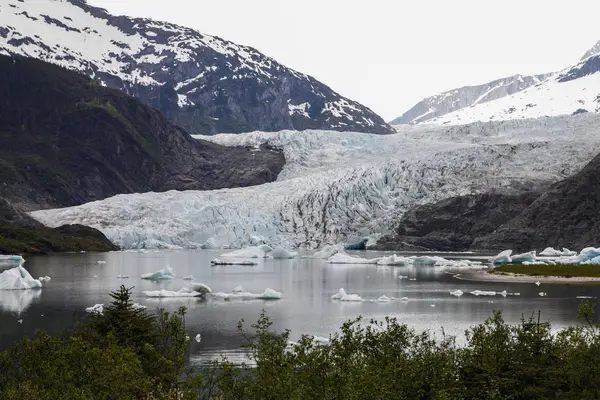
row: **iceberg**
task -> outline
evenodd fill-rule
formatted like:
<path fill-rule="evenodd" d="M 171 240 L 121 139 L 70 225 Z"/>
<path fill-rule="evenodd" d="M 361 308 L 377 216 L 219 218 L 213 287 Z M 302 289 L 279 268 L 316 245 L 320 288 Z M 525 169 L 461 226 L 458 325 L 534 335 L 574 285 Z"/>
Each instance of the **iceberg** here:
<path fill-rule="evenodd" d="M 511 253 L 512 255 L 512 250 L 506 250 L 501 252 L 497 255 L 496 256 L 491 258 L 491 263 L 496 265 L 499 264 L 507 264 L 512 262 Z"/>
<path fill-rule="evenodd" d="M 201 341 L 201 334 L 198 333 L 195 337 L 196 338 L 194 338 L 197 343 L 200 343 Z"/>
<path fill-rule="evenodd" d="M 25 260 L 22 256 L 18 255 L 0 255 L 0 265 L 19 265 L 24 264 Z"/>
<path fill-rule="evenodd" d="M 210 294 L 211 298 L 226 300 L 278 300 L 282 298 L 283 294 L 268 287 L 263 293 L 259 294 L 249 293 L 251 292 L 238 291 L 230 293 L 219 292 Z"/>
<path fill-rule="evenodd" d="M 189 275 L 184 277 L 181 279 L 188 281 L 194 281 L 195 279 L 193 275 Z"/>
<path fill-rule="evenodd" d="M 85 311 L 92 314 L 97 314 L 102 315 L 104 310 L 103 309 L 103 304 L 97 304 L 93 306 L 86 308 Z"/>
<path fill-rule="evenodd" d="M 138 303 L 133 303 L 131 307 L 134 311 L 139 310 L 144 310 L 148 307 L 142 305 Z"/>
<path fill-rule="evenodd" d="M 169 266 L 166 266 L 166 267 L 158 271 L 152 273 L 142 274 L 141 279 L 157 281 L 162 280 L 169 280 L 174 278 L 174 273 L 173 269 Z"/>
<path fill-rule="evenodd" d="M 221 255 L 220 257 L 231 258 L 266 258 L 268 253 L 272 252 L 274 250 L 270 246 L 266 245 L 256 246 L 248 247 L 227 253 Z"/>
<path fill-rule="evenodd" d="M 197 292 L 203 294 L 207 294 L 212 292 L 212 289 L 208 286 L 202 283 L 198 282 L 191 282 L 189 286 L 192 291 Z"/>
<path fill-rule="evenodd" d="M 562 257 L 558 259 L 554 260 L 557 264 L 592 264 L 596 263 L 595 259 L 600 257 L 600 248 L 589 247 L 583 249 L 578 255 L 566 257 Z"/>
<path fill-rule="evenodd" d="M 334 255 L 341 252 L 343 253 L 344 251 L 344 246 L 340 244 L 336 244 L 338 245 L 329 245 L 325 246 L 320 250 L 314 253 L 310 258 L 319 259 L 328 259 Z"/>
<path fill-rule="evenodd" d="M 337 293 L 331 296 L 331 299 L 336 300 L 338 300 L 346 302 L 362 302 L 363 298 L 360 296 L 356 294 L 347 294 L 345 290 L 341 287 Z"/>
<path fill-rule="evenodd" d="M 240 293 L 245 291 L 243 287 L 242 286 L 238 286 L 233 289 L 232 290 L 233 293 Z"/>
<path fill-rule="evenodd" d="M 391 299 L 385 295 L 380 296 L 377 300 L 377 302 L 383 303 L 387 303 L 391 301 Z"/>
<path fill-rule="evenodd" d="M 538 254 L 541 256 L 547 256 L 551 257 L 562 256 L 573 256 L 577 255 L 577 252 L 564 248 L 562 250 L 558 250 L 552 247 L 548 247 Z"/>
<path fill-rule="evenodd" d="M 40 288 L 42 287 L 42 283 L 40 281 L 33 278 L 26 269 L 19 265 L 17 267 L 3 271 L 0 275 L 0 290 L 24 290 Z"/>
<path fill-rule="evenodd" d="M 528 263 L 536 262 L 537 259 L 536 254 L 536 250 L 529 252 L 512 256 L 511 258 L 511 262 L 513 263 L 517 263 L 530 262 Z"/>
<path fill-rule="evenodd" d="M 229 260 L 216 258 L 210 261 L 212 265 L 218 265 L 224 266 L 231 265 L 236 265 L 249 266 L 258 265 L 258 262 L 253 260 L 235 259 Z"/>
<path fill-rule="evenodd" d="M 377 264 L 380 258 L 370 259 L 366 259 L 359 257 L 351 256 L 342 252 L 338 252 L 328 259 L 328 264 Z"/>
<path fill-rule="evenodd" d="M 103 260 L 99 260 L 98 262 L 97 260 L 97 264 L 106 264 L 107 262 Z"/>
<path fill-rule="evenodd" d="M 463 292 L 460 290 L 456 290 L 449 293 L 453 296 L 458 297 L 459 297 L 463 295 Z"/>
<path fill-rule="evenodd" d="M 494 291 L 486 291 L 476 290 L 469 292 L 473 295 L 478 296 L 495 296 L 497 293 Z"/>
<path fill-rule="evenodd" d="M 268 257 L 269 256 L 275 259 L 292 259 L 297 257 L 298 253 L 294 251 L 287 250 L 282 247 L 275 247 L 272 251 L 268 253 Z"/>
<path fill-rule="evenodd" d="M 142 293 L 148 297 L 153 298 L 182 298 L 199 297 L 203 297 L 204 293 L 197 292 L 192 290 L 183 288 L 178 291 L 171 291 L 163 289 L 159 290 L 149 291 L 143 291 Z"/>
<path fill-rule="evenodd" d="M 395 254 L 391 255 L 393 256 L 385 256 L 380 258 L 377 262 L 378 265 L 401 266 L 411 265 L 414 261 L 414 259 L 410 257 L 406 257 L 398 256 Z"/>
<path fill-rule="evenodd" d="M 49 281 L 51 280 L 51 277 L 47 276 L 41 276 L 43 277 L 39 277 L 38 279 L 40 282 Z"/>

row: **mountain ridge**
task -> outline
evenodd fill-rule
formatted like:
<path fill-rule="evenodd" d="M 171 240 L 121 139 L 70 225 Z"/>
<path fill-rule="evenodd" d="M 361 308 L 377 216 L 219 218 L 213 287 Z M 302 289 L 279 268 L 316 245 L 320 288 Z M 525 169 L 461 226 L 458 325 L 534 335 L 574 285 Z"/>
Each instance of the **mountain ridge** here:
<path fill-rule="evenodd" d="M 235 133 L 258 130 L 274 131 L 285 129 L 324 129 L 382 134 L 392 133 L 393 129 L 370 109 L 340 95 L 316 79 L 288 68 L 248 46 L 243 46 L 178 25 L 149 19 L 110 15 L 106 10 L 93 6 L 82 0 L 50 0 L 41 4 L 30 0 L 7 0 L 7 4 L 0 5 L 0 52 L 33 57 L 83 72 L 106 85 L 121 90 L 160 111 L 169 119 L 193 134 Z"/>

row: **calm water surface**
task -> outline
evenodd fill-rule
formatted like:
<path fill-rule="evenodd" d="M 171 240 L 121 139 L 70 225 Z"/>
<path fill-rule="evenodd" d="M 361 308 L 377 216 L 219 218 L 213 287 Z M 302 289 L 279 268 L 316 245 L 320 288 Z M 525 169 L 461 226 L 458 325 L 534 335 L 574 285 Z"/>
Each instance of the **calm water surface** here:
<path fill-rule="evenodd" d="M 577 305 L 582 301 L 577 296 L 599 297 L 600 287 L 572 285 L 540 285 L 516 283 L 474 282 L 457 280 L 449 270 L 429 267 L 379 267 L 372 265 L 329 265 L 323 260 L 302 259 L 288 260 L 260 260 L 259 266 L 234 266 L 212 267 L 209 261 L 227 251 L 204 251 L 128 252 L 66 254 L 28 258 L 24 266 L 34 277 L 49 276 L 53 279 L 44 283 L 43 289 L 35 291 L 0 291 L 0 349 L 40 328 L 55 333 L 69 329 L 77 319 L 85 314 L 85 308 L 98 303 L 109 304 L 108 293 L 123 284 L 134 287 L 134 300 L 152 309 L 160 307 L 172 311 L 184 304 L 188 309 L 187 324 L 192 338 L 199 332 L 202 336 L 202 343 L 191 342 L 192 362 L 202 362 L 223 354 L 235 360 L 241 354 L 239 350 L 243 341 L 235 327 L 241 318 L 252 324 L 264 308 L 273 319 L 276 329 L 291 328 L 293 339 L 304 333 L 327 337 L 345 321 L 359 315 L 376 318 L 394 316 L 419 330 L 427 329 L 440 334 L 442 326 L 446 333 L 461 336 L 468 327 L 481 322 L 496 309 L 502 309 L 508 322 L 517 322 L 523 314 L 527 316 L 541 310 L 543 320 L 550 320 L 556 328 L 576 322 Z M 276 301 L 227 301 L 211 299 L 148 299 L 141 291 L 159 289 L 178 290 L 188 283 L 180 278 L 190 274 L 216 291 L 228 292 L 240 285 L 250 292 L 261 293 L 268 287 L 284 293 L 283 299 Z M 376 299 L 383 294 L 395 298 L 409 297 L 407 302 L 393 301 L 385 304 L 371 302 L 343 303 L 329 298 L 342 287 L 367 299 Z M 172 266 L 177 277 L 171 281 L 157 283 L 141 280 L 140 275 L 161 269 L 168 264 Z M 520 292 L 520 296 L 476 297 L 467 293 L 476 289 L 497 291 Z M 378 252 L 362 252 L 361 256 L 371 258 L 385 254 Z M 449 292 L 458 289 L 466 293 L 460 298 L 453 297 Z M 445 257 L 479 258 L 472 255 L 441 255 Z M 128 275 L 129 279 L 118 279 L 117 275 Z M 538 296 L 541 291 L 547 292 L 546 298 Z"/>

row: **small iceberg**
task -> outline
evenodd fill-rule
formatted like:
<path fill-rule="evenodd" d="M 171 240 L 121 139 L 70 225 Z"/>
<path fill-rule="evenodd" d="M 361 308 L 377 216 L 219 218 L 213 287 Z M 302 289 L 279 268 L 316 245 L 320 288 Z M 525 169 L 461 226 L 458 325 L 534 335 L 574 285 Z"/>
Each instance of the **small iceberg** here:
<path fill-rule="evenodd" d="M 382 257 L 377 261 L 377 265 L 398 266 L 403 266 L 412 265 L 414 260 L 410 257 L 406 257 L 398 256 L 395 254 L 391 255 L 393 256 Z"/>
<path fill-rule="evenodd" d="M 41 276 L 43 277 L 39 277 L 38 279 L 40 282 L 49 281 L 51 280 L 51 277 L 47 276 Z"/>
<path fill-rule="evenodd" d="M 25 260 L 22 256 L 18 255 L 0 255 L 0 265 L 19 265 L 24 264 Z"/>
<path fill-rule="evenodd" d="M 490 260 L 492 264 L 508 264 L 512 262 L 511 253 L 512 255 L 512 250 L 506 250 L 501 252 L 497 255 L 496 256 L 491 258 Z"/>
<path fill-rule="evenodd" d="M 0 290 L 24 290 L 40 288 L 42 287 L 42 283 L 40 281 L 33 278 L 26 269 L 19 265 L 17 267 L 3 271 L 0 275 Z"/>
<path fill-rule="evenodd" d="M 162 290 L 146 291 L 141 292 L 148 297 L 153 298 L 181 298 L 200 297 L 204 297 L 203 293 L 198 292 L 188 289 L 183 288 L 178 291 L 171 291 L 163 289 Z"/>
<path fill-rule="evenodd" d="M 268 253 L 272 252 L 274 250 L 270 246 L 266 245 L 262 245 L 258 246 L 254 246 L 245 248 L 227 253 L 221 255 L 220 257 L 231 258 L 245 258 L 243 259 L 252 258 L 266 258 Z"/>
<path fill-rule="evenodd" d="M 169 280 L 174 278 L 174 272 L 173 270 L 170 266 L 166 266 L 166 267 L 158 271 L 152 273 L 148 273 L 141 276 L 141 279 L 157 281 L 162 280 Z"/>
<path fill-rule="evenodd" d="M 486 291 L 477 290 L 470 292 L 472 295 L 479 296 L 495 296 L 497 293 L 494 291 Z"/>
<path fill-rule="evenodd" d="M 297 257 L 298 253 L 294 251 L 287 250 L 282 247 L 275 247 L 272 251 L 268 253 L 268 256 L 275 259 L 292 259 Z"/>
<path fill-rule="evenodd" d="M 391 301 L 391 299 L 385 295 L 381 295 L 377 300 L 377 302 L 382 303 L 387 303 Z"/>
<path fill-rule="evenodd" d="M 184 277 L 181 279 L 188 281 L 194 281 L 195 279 L 193 275 L 189 275 Z"/>
<path fill-rule="evenodd" d="M 334 255 L 341 252 L 344 252 L 344 246 L 340 244 L 336 244 L 338 245 L 329 245 L 324 247 L 319 251 L 315 252 L 310 258 L 319 259 L 328 259 Z"/>
<path fill-rule="evenodd" d="M 220 265 L 224 266 L 229 265 L 238 265 L 249 266 L 258 265 L 258 262 L 253 260 L 247 260 L 241 259 L 235 260 L 228 260 L 216 258 L 211 261 L 212 266 L 213 265 Z"/>
<path fill-rule="evenodd" d="M 552 247 L 548 247 L 538 254 L 540 255 L 538 256 L 547 256 L 551 257 L 562 256 L 573 256 L 577 255 L 577 252 L 569 250 L 570 249 L 564 248 L 563 247 L 562 251 L 556 249 Z"/>
<path fill-rule="evenodd" d="M 543 297 L 547 296 L 547 293 L 546 292 L 541 292 L 537 294 L 541 297 Z"/>
<path fill-rule="evenodd" d="M 525 262 L 532 263 L 537 261 L 536 253 L 535 249 L 534 251 L 529 252 L 512 256 L 511 258 L 511 262 L 514 263 L 523 263 Z"/>
<path fill-rule="evenodd" d="M 453 296 L 458 297 L 459 297 L 463 295 L 463 292 L 460 290 L 456 290 L 449 293 Z"/>
<path fill-rule="evenodd" d="M 194 338 L 197 343 L 200 343 L 201 341 L 201 334 L 198 333 L 195 337 L 196 338 Z"/>
<path fill-rule="evenodd" d="M 97 264 L 106 264 L 107 262 L 103 260 L 99 260 L 98 262 L 97 260 Z"/>
<path fill-rule="evenodd" d="M 243 291 L 239 291 L 228 293 L 221 292 L 213 293 L 209 296 L 212 298 L 230 301 L 233 300 L 278 300 L 282 298 L 282 293 L 270 288 L 266 288 L 264 292 L 260 294 L 256 294 L 248 292 Z"/>
<path fill-rule="evenodd" d="M 232 291 L 232 293 L 238 293 L 245 292 L 244 288 L 242 286 L 239 286 L 235 287 Z"/>
<path fill-rule="evenodd" d="M 202 283 L 198 282 L 191 282 L 189 286 L 189 287 L 192 291 L 204 294 L 212 293 L 212 289 L 208 286 Z"/>
<path fill-rule="evenodd" d="M 86 308 L 85 311 L 92 314 L 97 314 L 102 315 L 103 313 L 103 304 L 97 304 L 93 306 Z"/>
<path fill-rule="evenodd" d="M 338 300 L 346 302 L 362 302 L 363 298 L 360 296 L 356 294 L 347 294 L 345 290 L 341 287 L 337 293 L 331 296 L 331 299 L 336 300 Z"/>
<path fill-rule="evenodd" d="M 379 258 L 373 259 L 366 259 L 359 257 L 351 256 L 343 252 L 339 252 L 334 255 L 328 259 L 328 264 L 377 264 L 380 259 Z"/>

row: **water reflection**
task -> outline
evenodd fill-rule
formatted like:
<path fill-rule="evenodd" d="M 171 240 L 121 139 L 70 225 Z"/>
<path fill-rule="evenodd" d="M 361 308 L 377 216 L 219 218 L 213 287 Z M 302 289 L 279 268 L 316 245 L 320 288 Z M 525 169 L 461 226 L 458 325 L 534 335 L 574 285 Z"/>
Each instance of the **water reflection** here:
<path fill-rule="evenodd" d="M 34 289 L 30 290 L 0 290 L 0 310 L 9 313 L 14 313 L 18 315 L 22 313 L 36 300 L 41 296 L 41 289 Z"/>

